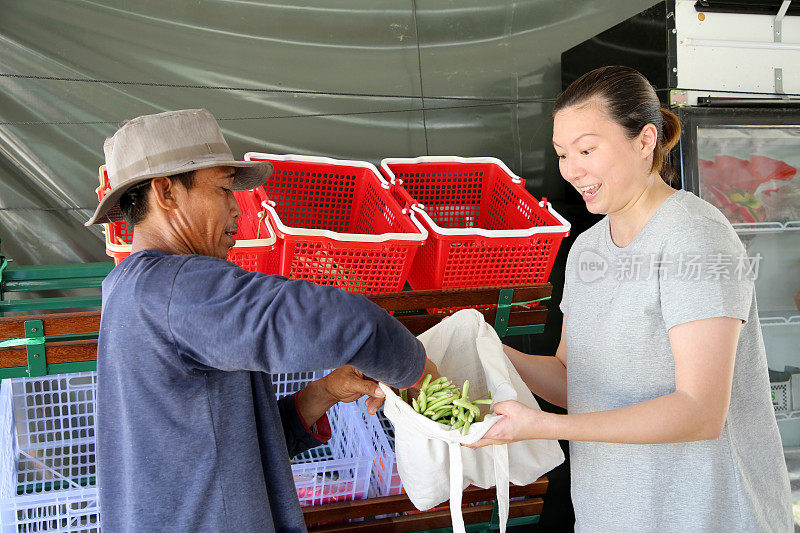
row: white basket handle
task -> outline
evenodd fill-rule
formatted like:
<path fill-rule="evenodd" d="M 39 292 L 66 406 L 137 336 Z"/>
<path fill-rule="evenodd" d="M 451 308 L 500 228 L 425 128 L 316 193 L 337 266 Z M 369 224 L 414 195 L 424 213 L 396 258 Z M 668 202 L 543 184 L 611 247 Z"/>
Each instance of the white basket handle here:
<path fill-rule="evenodd" d="M 414 158 L 386 158 L 382 160 L 380 165 L 390 179 L 391 184 L 397 183 L 402 184 L 402 180 L 395 176 L 389 165 L 396 164 L 438 163 L 489 164 L 494 164 L 501 168 L 511 179 L 516 184 L 520 184 L 524 183 L 524 179 L 518 176 L 508 168 L 502 160 L 492 157 L 471 157 L 447 156 L 422 156 Z"/>
<path fill-rule="evenodd" d="M 275 209 L 275 202 L 271 201 L 263 201 L 261 205 L 269 212 L 274 222 L 277 229 L 286 234 L 329 238 L 329 239 L 346 242 L 385 242 L 391 240 L 397 240 L 421 242 L 427 240 L 427 231 L 415 220 L 415 224 L 420 231 L 420 234 L 412 233 L 386 233 L 377 235 L 373 234 L 358 234 L 342 233 L 323 229 L 291 228 L 284 225 L 281 221 Z"/>
<path fill-rule="evenodd" d="M 459 236 L 473 236 L 477 235 L 489 238 L 514 237 L 529 237 L 537 234 L 558 233 L 568 233 L 571 227 L 570 223 L 557 213 L 548 201 L 546 209 L 562 224 L 551 226 L 541 226 L 530 228 L 514 230 L 489 230 L 481 228 L 443 228 L 437 225 L 430 217 L 425 210 L 423 204 L 415 204 L 410 207 L 415 211 L 432 227 L 436 228 L 436 232 L 444 235 Z"/>
<path fill-rule="evenodd" d="M 258 213 L 259 222 L 257 228 L 256 238 L 254 239 L 237 240 L 234 246 L 231 250 L 234 250 L 239 247 L 250 247 L 271 246 L 275 244 L 277 240 L 277 236 L 268 219 L 269 217 L 266 211 L 263 211 Z M 260 233 L 262 220 L 270 237 L 261 237 Z"/>
<path fill-rule="evenodd" d="M 304 162 L 356 167 L 369 169 L 379 180 L 383 189 L 388 189 L 390 184 L 381 174 L 375 165 L 365 161 L 347 160 L 343 160 L 319 156 L 313 156 L 294 154 L 274 154 L 254 152 L 247 152 L 244 156 L 244 161 L 261 160 L 269 160 L 295 162 Z"/>
<path fill-rule="evenodd" d="M 261 225 L 262 221 L 267 230 L 271 239 L 276 239 L 276 234 L 269 222 L 268 212 L 264 210 L 258 213 L 259 222 L 256 236 L 256 240 L 260 238 Z"/>

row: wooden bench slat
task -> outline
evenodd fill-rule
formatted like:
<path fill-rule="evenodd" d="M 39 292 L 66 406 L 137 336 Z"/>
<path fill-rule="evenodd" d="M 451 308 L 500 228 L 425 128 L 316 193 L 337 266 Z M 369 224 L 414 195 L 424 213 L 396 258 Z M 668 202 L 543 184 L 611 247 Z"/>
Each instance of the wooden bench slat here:
<path fill-rule="evenodd" d="M 4 317 L 0 317 L 0 339 L 25 338 L 24 321 L 37 319 L 42 320 L 44 328 L 44 335 L 53 335 L 95 333 L 99 331 L 100 323 L 100 310 L 94 311 L 67 313 L 60 313 L 41 315 Z"/>
<path fill-rule="evenodd" d="M 84 361 L 91 361 L 97 359 L 97 340 L 81 340 L 79 341 L 65 341 L 49 343 L 45 344 L 45 348 L 47 364 L 64 363 Z M 24 366 L 28 366 L 27 357 L 27 351 L 25 346 L 0 350 L 0 368 Z"/>
<path fill-rule="evenodd" d="M 450 314 L 436 314 L 432 315 L 420 315 L 396 316 L 395 318 L 414 334 L 419 334 L 433 327 Z M 509 316 L 510 327 L 526 325 L 543 324 L 546 322 L 548 310 L 545 306 L 534 310 L 520 311 L 512 310 Z M 494 324 L 496 316 L 496 309 L 479 310 L 484 316 L 487 323 Z"/>
<path fill-rule="evenodd" d="M 314 526 L 308 527 L 309 533 L 344 533 L 348 532 L 369 533 L 408 533 L 418 531 L 448 527 L 452 525 L 449 509 L 362 522 L 355 522 Z M 544 502 L 541 498 L 537 497 L 524 500 L 510 502 L 509 509 L 509 517 L 513 518 L 541 514 Z M 469 507 L 462 507 L 462 515 L 466 524 L 482 523 L 490 521 L 492 517 L 493 503 Z"/>
<path fill-rule="evenodd" d="M 466 307 L 497 304 L 502 288 L 468 288 L 466 289 L 411 291 L 383 294 L 372 294 L 366 296 L 371 300 L 388 311 L 395 311 L 450 307 Z M 514 288 L 513 302 L 523 302 L 541 299 L 552 295 L 552 286 L 549 282 L 541 284 L 535 284 Z M 514 287 L 502 287 L 505 289 Z"/>
<path fill-rule="evenodd" d="M 337 502 L 303 508 L 306 523 L 309 524 L 396 513 L 417 510 L 405 494 L 400 495 L 341 502 Z M 540 496 L 546 493 L 548 482 L 547 478 L 543 477 L 533 483 L 523 486 L 510 485 L 509 492 L 511 498 L 525 496 Z M 495 488 L 483 489 L 471 485 L 463 492 L 462 503 L 470 503 L 493 500 L 495 496 Z"/>

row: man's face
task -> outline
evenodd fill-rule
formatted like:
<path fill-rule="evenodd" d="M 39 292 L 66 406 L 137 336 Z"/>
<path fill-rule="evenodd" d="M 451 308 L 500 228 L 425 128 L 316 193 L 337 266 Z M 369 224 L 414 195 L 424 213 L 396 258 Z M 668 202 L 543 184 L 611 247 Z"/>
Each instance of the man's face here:
<path fill-rule="evenodd" d="M 213 167 L 195 171 L 193 186 L 188 190 L 178 183 L 175 187 L 175 199 L 178 208 L 171 221 L 192 253 L 225 259 L 228 251 L 235 243 L 234 235 L 237 231 L 236 219 L 242 214 L 231 190 L 235 167 Z"/>

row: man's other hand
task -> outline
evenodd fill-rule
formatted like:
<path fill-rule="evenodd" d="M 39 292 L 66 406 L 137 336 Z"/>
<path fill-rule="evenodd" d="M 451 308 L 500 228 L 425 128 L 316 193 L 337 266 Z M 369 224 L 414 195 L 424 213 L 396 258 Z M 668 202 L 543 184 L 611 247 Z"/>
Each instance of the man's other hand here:
<path fill-rule="evenodd" d="M 385 400 L 385 396 L 375 380 L 371 379 L 350 365 L 346 365 L 333 371 L 322 379 L 326 391 L 338 402 L 350 403 L 357 400 L 364 394 L 369 396 L 365 403 L 369 414 L 375 414 Z"/>

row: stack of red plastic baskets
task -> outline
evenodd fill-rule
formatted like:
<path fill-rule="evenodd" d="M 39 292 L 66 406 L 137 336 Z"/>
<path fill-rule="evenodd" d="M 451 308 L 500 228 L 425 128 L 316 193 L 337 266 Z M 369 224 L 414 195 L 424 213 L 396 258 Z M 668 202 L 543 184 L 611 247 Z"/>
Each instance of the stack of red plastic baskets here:
<path fill-rule="evenodd" d="M 236 193 L 244 216 L 253 221 L 260 216 L 277 236 L 276 246 L 268 261 L 266 272 L 293 278 L 305 279 L 320 285 L 336 286 L 352 292 L 367 293 L 392 292 L 402 290 L 417 251 L 427 238 L 427 233 L 412 210 L 402 207 L 390 193 L 390 184 L 383 179 L 375 166 L 367 162 L 339 160 L 312 156 L 247 153 L 245 159 L 251 161 L 270 161 L 275 171 L 262 188 Z M 246 205 L 244 199 L 255 196 L 260 202 L 259 214 Z M 240 222 L 240 232 L 247 225 Z"/>
<path fill-rule="evenodd" d="M 524 189 L 525 181 L 509 170 L 500 160 L 493 158 L 428 157 L 414 158 L 391 158 L 382 160 L 381 169 L 393 186 L 394 196 L 405 199 L 406 205 L 418 214 L 429 235 L 428 240 L 413 264 L 408 281 L 414 290 L 525 285 L 547 281 L 562 239 L 569 234 L 570 224 L 555 211 L 544 197 L 540 202 Z"/>
<path fill-rule="evenodd" d="M 227 259 L 245 269 L 252 271 L 265 271 L 266 263 L 274 248 L 276 239 L 270 228 L 257 221 L 245 224 L 239 223 L 239 230 L 235 237 L 237 241 L 233 248 L 229 250 Z M 133 232 L 128 227 L 125 221 L 105 224 L 106 252 L 114 261 L 116 265 L 130 255 Z M 99 168 L 99 177 L 100 185 L 96 190 L 99 201 L 103 198 L 110 188 L 107 174 L 104 165 Z M 246 209 L 241 205 L 241 201 L 247 202 L 249 212 L 257 212 L 259 208 L 255 198 L 251 197 L 239 200 L 243 213 Z"/>

